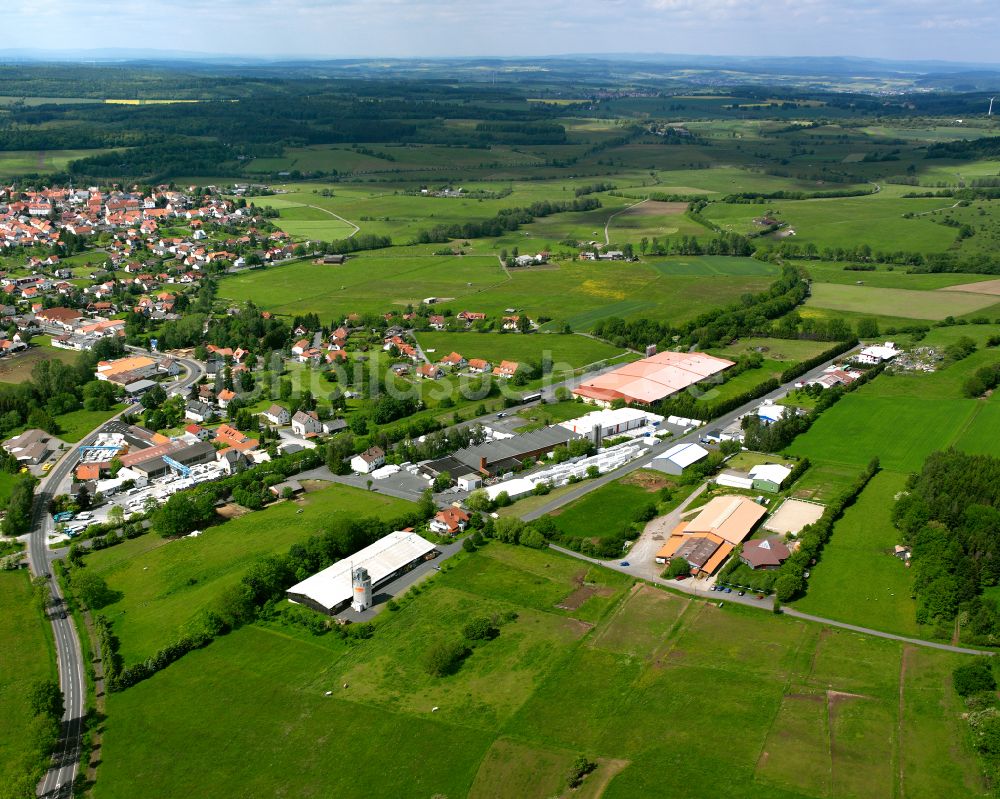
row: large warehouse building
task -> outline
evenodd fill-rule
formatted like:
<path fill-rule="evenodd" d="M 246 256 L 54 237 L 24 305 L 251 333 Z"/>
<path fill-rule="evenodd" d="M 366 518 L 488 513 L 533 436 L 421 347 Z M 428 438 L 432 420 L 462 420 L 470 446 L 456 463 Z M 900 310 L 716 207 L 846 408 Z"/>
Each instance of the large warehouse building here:
<path fill-rule="evenodd" d="M 632 403 L 649 405 L 687 388 L 734 365 L 732 361 L 701 353 L 662 352 L 650 357 L 624 365 L 614 370 L 585 381 L 573 390 L 574 394 L 594 403 L 607 407 L 617 399 Z"/>
<path fill-rule="evenodd" d="M 422 562 L 438 555 L 435 545 L 415 533 L 407 531 L 395 531 L 365 548 L 296 584 L 286 592 L 290 601 L 307 606 L 322 613 L 333 615 L 350 605 L 353 597 L 352 571 L 360 567 L 367 571 L 373 591 Z"/>

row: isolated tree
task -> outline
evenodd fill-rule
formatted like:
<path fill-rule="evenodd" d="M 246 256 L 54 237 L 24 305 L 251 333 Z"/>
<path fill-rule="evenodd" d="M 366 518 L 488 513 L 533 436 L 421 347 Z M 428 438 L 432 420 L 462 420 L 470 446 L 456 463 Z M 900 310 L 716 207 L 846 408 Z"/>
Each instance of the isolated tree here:
<path fill-rule="evenodd" d="M 672 579 L 682 575 L 686 575 L 690 574 L 690 565 L 684 558 L 676 557 L 671 559 L 670 563 L 666 571 L 666 577 Z"/>

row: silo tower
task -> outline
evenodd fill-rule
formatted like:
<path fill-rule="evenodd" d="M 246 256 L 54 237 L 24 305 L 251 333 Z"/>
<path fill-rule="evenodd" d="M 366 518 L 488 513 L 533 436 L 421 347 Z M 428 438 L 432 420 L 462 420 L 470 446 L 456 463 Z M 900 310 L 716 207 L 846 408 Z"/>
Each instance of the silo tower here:
<path fill-rule="evenodd" d="M 358 567 L 352 570 L 352 583 L 353 591 L 352 608 L 356 611 L 361 612 L 372 606 L 372 582 L 369 574 L 364 567 Z"/>

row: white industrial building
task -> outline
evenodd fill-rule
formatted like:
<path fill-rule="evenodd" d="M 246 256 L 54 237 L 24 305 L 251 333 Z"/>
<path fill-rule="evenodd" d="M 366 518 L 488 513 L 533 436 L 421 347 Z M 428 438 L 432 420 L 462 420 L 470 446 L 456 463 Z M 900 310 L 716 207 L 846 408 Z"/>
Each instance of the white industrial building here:
<path fill-rule="evenodd" d="M 584 416 L 559 423 L 560 426 L 570 431 L 589 437 L 596 426 L 599 430 L 602 438 L 620 435 L 630 431 L 647 427 L 654 428 L 664 421 L 665 417 L 635 408 L 624 407 L 616 409 L 604 409 L 585 414 Z"/>
<path fill-rule="evenodd" d="M 902 352 L 896 348 L 894 342 L 886 342 L 882 345 L 872 345 L 864 348 L 852 359 L 860 363 L 876 365 L 885 361 L 891 360 Z"/>
<path fill-rule="evenodd" d="M 333 615 L 353 603 L 355 596 L 355 572 L 364 570 L 366 575 L 368 603 L 370 603 L 371 592 L 423 561 L 430 559 L 438 554 L 435 545 L 414 532 L 395 531 L 365 548 L 296 584 L 286 592 L 290 601 L 310 607 L 320 612 Z"/>
<path fill-rule="evenodd" d="M 652 468 L 670 475 L 681 475 L 685 468 L 709 456 L 709 451 L 695 443 L 677 445 L 655 457 L 650 464 Z"/>

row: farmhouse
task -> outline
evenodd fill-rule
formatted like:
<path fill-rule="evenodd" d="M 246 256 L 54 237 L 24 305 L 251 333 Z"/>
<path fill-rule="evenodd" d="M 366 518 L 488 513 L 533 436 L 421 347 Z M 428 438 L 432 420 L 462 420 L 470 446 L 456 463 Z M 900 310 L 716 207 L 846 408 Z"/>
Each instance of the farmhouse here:
<path fill-rule="evenodd" d="M 290 424 L 290 415 L 287 409 L 277 404 L 272 404 L 267 411 L 260 414 L 265 418 L 273 425 L 282 426 Z"/>
<path fill-rule="evenodd" d="M 502 360 L 500 364 L 493 369 L 492 374 L 497 377 L 506 378 L 513 377 L 519 367 L 519 363 L 515 361 Z"/>
<path fill-rule="evenodd" d="M 359 567 L 367 571 L 373 591 L 423 562 L 439 555 L 435 545 L 415 533 L 406 531 L 395 531 L 365 548 L 300 582 L 288 589 L 287 594 L 291 602 L 307 606 L 322 613 L 332 615 L 347 607 L 351 603 L 353 595 L 352 572 Z"/>
<path fill-rule="evenodd" d="M 860 363 L 874 365 L 891 360 L 902 352 L 895 347 L 894 342 L 885 342 L 882 346 L 875 345 L 866 347 L 854 356 L 854 360 Z"/>
<path fill-rule="evenodd" d="M 298 410 L 291 420 L 291 424 L 292 430 L 295 434 L 303 437 L 316 435 L 324 432 L 324 426 L 315 412 Z"/>
<path fill-rule="evenodd" d="M 468 513 L 460 508 L 448 507 L 438 512 L 429 523 L 429 529 L 434 532 L 440 534 L 454 535 L 465 530 L 468 524 L 470 517 Z"/>
<path fill-rule="evenodd" d="M 623 400 L 630 403 L 649 405 L 670 396 L 734 365 L 732 361 L 701 353 L 678 353 L 666 351 L 626 365 L 586 381 L 573 390 L 574 394 L 590 402 L 608 407 L 616 400 Z"/>
<path fill-rule="evenodd" d="M 695 443 L 679 444 L 656 456 L 650 464 L 651 468 L 672 475 L 681 475 L 684 469 L 693 464 L 706 458 L 709 454 L 708 450 Z"/>

